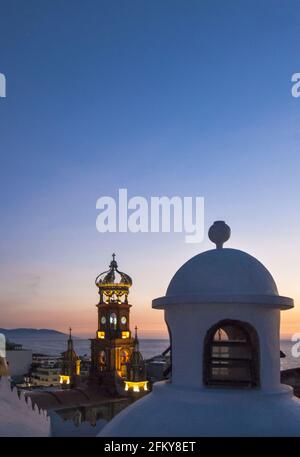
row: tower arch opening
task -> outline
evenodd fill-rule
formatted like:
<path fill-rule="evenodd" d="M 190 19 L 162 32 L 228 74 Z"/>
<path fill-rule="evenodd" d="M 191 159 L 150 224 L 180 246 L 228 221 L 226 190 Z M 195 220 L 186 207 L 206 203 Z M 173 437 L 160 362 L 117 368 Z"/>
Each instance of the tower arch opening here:
<path fill-rule="evenodd" d="M 121 377 L 126 377 L 127 373 L 127 364 L 129 360 L 130 354 L 128 350 L 122 348 L 120 352 L 120 373 Z"/>
<path fill-rule="evenodd" d="M 115 312 L 112 312 L 110 315 L 110 323 L 111 329 L 116 330 L 117 328 L 117 316 Z"/>
<path fill-rule="evenodd" d="M 233 388 L 258 388 L 260 384 L 259 349 L 259 339 L 255 328 L 248 323 L 236 320 L 222 320 L 210 328 L 207 332 L 204 342 L 203 367 L 203 384 L 208 387 Z"/>
<path fill-rule="evenodd" d="M 106 354 L 104 350 L 101 350 L 99 354 L 99 365 L 100 371 L 104 371 L 106 368 Z"/>

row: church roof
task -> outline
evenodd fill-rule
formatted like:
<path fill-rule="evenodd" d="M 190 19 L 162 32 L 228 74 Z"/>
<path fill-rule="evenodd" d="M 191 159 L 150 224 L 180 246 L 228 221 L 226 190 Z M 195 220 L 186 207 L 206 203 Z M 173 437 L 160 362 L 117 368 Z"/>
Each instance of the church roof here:
<path fill-rule="evenodd" d="M 55 410 L 83 406 L 87 406 L 110 402 L 118 400 L 118 401 L 122 400 L 122 397 L 115 398 L 104 388 L 91 386 L 84 388 L 75 388 L 63 390 L 51 391 L 33 391 L 28 394 L 32 400 L 33 404 L 37 404 L 39 408 L 50 410 Z"/>

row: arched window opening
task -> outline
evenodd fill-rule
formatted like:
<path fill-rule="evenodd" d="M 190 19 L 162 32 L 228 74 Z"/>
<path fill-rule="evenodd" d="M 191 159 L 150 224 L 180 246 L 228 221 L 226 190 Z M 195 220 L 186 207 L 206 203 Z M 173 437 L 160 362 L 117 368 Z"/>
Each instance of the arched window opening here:
<path fill-rule="evenodd" d="M 213 326 L 207 333 L 204 344 L 204 384 L 208 386 L 221 387 L 242 388 L 254 388 L 259 386 L 259 343 L 257 334 L 254 328 L 250 325 L 244 322 L 229 320 L 224 320 Z"/>
<path fill-rule="evenodd" d="M 120 368 L 122 378 L 127 376 L 127 363 L 129 360 L 129 353 L 128 351 L 124 349 L 125 350 L 121 350 L 120 355 Z"/>
<path fill-rule="evenodd" d="M 101 351 L 99 355 L 99 363 L 100 371 L 104 371 L 106 367 L 106 356 L 105 351 Z"/>
<path fill-rule="evenodd" d="M 114 313 L 113 312 L 110 316 L 110 325 L 112 329 L 116 330 L 117 328 L 117 315 Z"/>

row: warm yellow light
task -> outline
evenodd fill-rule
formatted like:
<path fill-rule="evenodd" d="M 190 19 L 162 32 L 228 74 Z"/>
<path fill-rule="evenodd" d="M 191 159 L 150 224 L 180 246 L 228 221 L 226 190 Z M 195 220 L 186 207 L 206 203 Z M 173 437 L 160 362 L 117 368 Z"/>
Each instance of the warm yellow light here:
<path fill-rule="evenodd" d="M 105 332 L 103 331 L 97 331 L 97 338 L 100 339 L 105 339 Z"/>
<path fill-rule="evenodd" d="M 76 375 L 79 376 L 80 374 L 80 359 L 77 359 L 76 362 Z"/>
<path fill-rule="evenodd" d="M 133 390 L 133 392 L 140 392 L 141 390 L 146 391 L 148 391 L 148 381 L 141 381 L 137 382 L 131 381 L 124 381 L 125 383 L 125 391 Z"/>
<path fill-rule="evenodd" d="M 122 331 L 122 339 L 125 339 L 130 338 L 130 332 L 128 331 Z"/>
<path fill-rule="evenodd" d="M 60 375 L 60 384 L 70 384 L 70 376 L 66 375 Z"/>

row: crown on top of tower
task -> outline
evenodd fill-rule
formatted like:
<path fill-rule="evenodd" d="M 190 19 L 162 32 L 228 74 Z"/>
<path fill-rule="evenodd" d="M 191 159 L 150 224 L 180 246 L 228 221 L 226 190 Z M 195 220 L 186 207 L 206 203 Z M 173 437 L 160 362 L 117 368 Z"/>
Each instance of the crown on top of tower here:
<path fill-rule="evenodd" d="M 116 298 L 117 300 L 124 295 L 127 297 L 130 288 L 132 284 L 132 280 L 130 276 L 123 272 L 118 269 L 118 265 L 115 259 L 116 255 L 112 253 L 112 260 L 109 266 L 109 270 L 99 274 L 96 278 L 95 283 L 99 290 L 100 297 L 104 295 L 110 299 Z"/>

